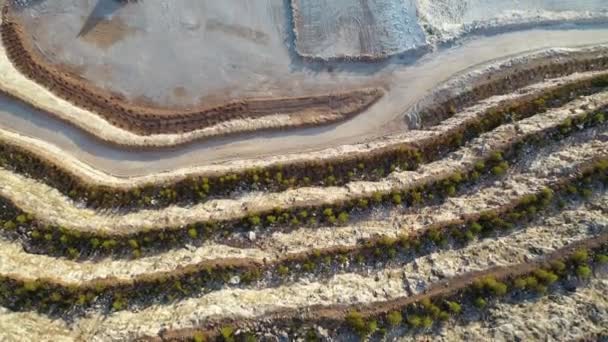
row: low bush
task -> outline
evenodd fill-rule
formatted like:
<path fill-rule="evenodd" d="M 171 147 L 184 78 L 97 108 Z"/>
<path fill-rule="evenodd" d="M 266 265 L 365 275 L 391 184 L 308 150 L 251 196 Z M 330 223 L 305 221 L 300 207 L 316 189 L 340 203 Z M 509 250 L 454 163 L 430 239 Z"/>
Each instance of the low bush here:
<path fill-rule="evenodd" d="M 402 323 L 403 319 L 402 314 L 398 311 L 391 311 L 387 316 L 387 320 L 390 326 L 393 327 L 399 326 Z"/>

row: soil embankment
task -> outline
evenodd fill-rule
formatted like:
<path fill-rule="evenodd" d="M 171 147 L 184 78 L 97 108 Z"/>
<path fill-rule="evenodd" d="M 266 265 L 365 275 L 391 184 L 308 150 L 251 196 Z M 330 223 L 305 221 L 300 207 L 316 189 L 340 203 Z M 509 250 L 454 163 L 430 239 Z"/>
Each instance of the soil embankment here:
<path fill-rule="evenodd" d="M 11 13 L 11 6 L 4 6 L 1 29 L 2 33 L 2 41 L 9 57 L 20 72 L 50 90 L 57 95 L 82 108 L 95 112 L 115 126 L 140 135 L 177 134 L 191 132 L 235 120 L 255 119 L 280 114 L 290 116 L 291 122 L 281 128 L 321 125 L 346 120 L 363 111 L 376 102 L 383 95 L 382 91 L 376 88 L 356 90 L 340 93 L 301 97 L 258 99 L 246 99 L 230 102 L 219 106 L 186 110 L 174 110 L 148 107 L 132 104 L 120 95 L 103 90 L 47 63 L 34 47 L 33 43 L 24 32 L 17 17 Z"/>

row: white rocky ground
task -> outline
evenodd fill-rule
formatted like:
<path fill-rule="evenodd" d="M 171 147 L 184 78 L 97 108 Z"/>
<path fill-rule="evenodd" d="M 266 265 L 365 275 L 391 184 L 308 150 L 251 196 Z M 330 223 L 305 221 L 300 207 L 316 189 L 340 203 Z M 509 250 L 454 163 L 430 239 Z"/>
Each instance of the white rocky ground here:
<path fill-rule="evenodd" d="M 418 258 L 413 262 L 396 268 L 370 272 L 364 275 L 352 274 L 339 274 L 326 281 L 305 281 L 276 288 L 252 289 L 224 289 L 196 298 L 188 299 L 172 305 L 155 306 L 135 312 L 119 312 L 103 318 L 96 315 L 91 315 L 76 322 L 74 326 L 69 327 L 59 321 L 49 325 L 50 330 L 54 326 L 67 337 L 101 341 L 130 339 L 141 334 L 154 334 L 162 327 L 180 328 L 188 327 L 209 317 L 226 317 L 234 315 L 238 317 L 254 317 L 276 309 L 318 304 L 368 302 L 405 296 L 420 292 L 427 286 L 440 279 L 494 266 L 504 266 L 528 261 L 578 240 L 586 238 L 606 229 L 608 222 L 601 211 L 592 210 L 583 206 L 543 220 L 538 224 L 503 238 L 482 240 L 462 249 L 441 251 Z M 32 313 L 0 313 L 0 325 L 4 325 L 7 338 L 29 336 L 43 333 L 47 319 Z M 66 273 L 59 265 L 57 274 Z M 64 279 L 72 276 L 65 274 Z M 14 324 L 20 320 L 23 324 Z"/>
<path fill-rule="evenodd" d="M 421 341 L 428 339 L 435 341 L 473 341 L 478 342 L 497 341 L 575 341 L 590 338 L 592 341 L 595 335 L 607 336 L 608 328 L 605 323 L 608 319 L 608 276 L 605 272 L 598 277 L 590 281 L 583 287 L 572 293 L 558 293 L 535 300 L 514 305 L 500 303 L 495 307 L 490 309 L 483 321 L 472 321 L 465 325 L 452 325 L 444 327 L 438 334 L 401 338 L 400 341 L 417 340 Z"/>
<path fill-rule="evenodd" d="M 420 48 L 427 45 L 425 34 L 417 19 L 416 0 L 367 0 L 361 1 L 339 0 L 292 0 L 296 50 L 302 56 L 324 59 L 343 58 L 380 58 L 403 52 Z"/>
<path fill-rule="evenodd" d="M 441 42 L 451 40 L 462 36 L 468 33 L 498 32 L 510 29 L 539 25 L 543 23 L 565 23 L 569 21 L 584 21 L 605 20 L 608 15 L 608 10 L 603 0 L 588 0 L 584 1 L 572 0 L 563 0 L 559 1 L 545 0 L 524 1 L 518 0 L 418 0 L 418 8 L 422 23 L 430 26 L 432 33 L 428 40 Z"/>

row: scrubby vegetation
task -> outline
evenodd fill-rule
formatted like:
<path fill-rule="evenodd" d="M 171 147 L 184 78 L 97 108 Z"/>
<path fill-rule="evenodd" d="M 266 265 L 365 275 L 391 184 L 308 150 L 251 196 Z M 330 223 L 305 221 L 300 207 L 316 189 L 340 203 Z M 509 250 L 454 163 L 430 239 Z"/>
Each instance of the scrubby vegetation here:
<path fill-rule="evenodd" d="M 201 222 L 184 227 L 168 227 L 162 230 L 151 230 L 129 235 L 93 235 L 76 231 L 67 227 L 57 227 L 41 224 L 30 214 L 22 213 L 8 202 L 2 203 L 5 209 L 0 222 L 3 231 L 28 242 L 30 248 L 45 253 L 75 258 L 109 255 L 128 257 L 138 257 L 153 252 L 187 244 L 198 244 L 227 232 L 235 232 L 259 228 L 272 229 L 292 229 L 296 227 L 315 227 L 321 225 L 344 225 L 354 218 L 359 218 L 377 208 L 390 206 L 405 207 L 434 203 L 457 194 L 459 190 L 475 184 L 488 177 L 500 177 L 509 166 L 509 162 L 517 159 L 526 146 L 538 146 L 554 139 L 560 139 L 576 131 L 599 125 L 598 117 L 602 116 L 603 110 L 589 115 L 580 115 L 566 120 L 570 129 L 564 130 L 562 125 L 537 134 L 526 136 L 508 146 L 505 150 L 489 152 L 487 156 L 466 170 L 460 171 L 456 170 L 440 178 L 414 188 L 395 190 L 385 193 L 375 193 L 367 197 L 361 197 L 331 205 L 323 205 L 315 207 L 298 207 L 282 209 L 278 208 L 268 212 L 249 213 L 246 217 L 232 220 Z M 474 226 L 464 234 L 470 237 L 480 227 Z M 587 197 L 591 189 L 583 187 L 579 194 Z M 529 206 L 526 210 L 533 215 L 537 207 Z M 504 224 L 498 220 L 490 223 L 499 227 Z M 438 244 L 442 241 L 439 237 L 435 237 Z M 497 174 L 496 167 L 502 170 Z M 579 193 L 577 188 L 573 193 Z"/>
<path fill-rule="evenodd" d="M 328 327 L 330 336 L 343 336 L 349 332 L 362 339 L 381 337 L 396 329 L 405 329 L 407 333 L 413 334 L 422 330 L 427 330 L 452 320 L 458 320 L 463 313 L 482 312 L 493 306 L 498 301 L 515 301 L 532 296 L 542 296 L 552 289 L 568 284 L 580 284 L 581 279 L 590 276 L 594 268 L 603 266 L 599 261 L 608 249 L 608 235 L 604 234 L 599 237 L 593 238 L 576 243 L 555 252 L 545 260 L 534 261 L 530 263 L 466 274 L 458 277 L 442 290 L 433 291 L 406 298 L 400 298 L 385 302 L 378 302 L 367 306 L 358 304 L 357 309 L 346 311 L 341 322 L 336 322 L 334 317 L 342 311 L 337 307 L 324 307 L 321 315 L 317 315 L 313 312 L 308 319 L 302 320 L 298 315 L 290 316 L 286 313 L 284 318 L 269 322 L 258 322 L 257 327 L 262 330 L 267 325 L 288 327 L 289 337 L 305 336 L 307 340 L 317 341 L 319 338 L 312 326 Z M 256 336 L 256 332 L 244 328 L 237 337 Z M 218 336 L 221 341 L 224 332 L 211 329 L 209 334 Z M 590 258 L 580 259 L 581 254 L 587 254 Z M 581 269 L 585 270 L 586 275 L 581 277 Z M 385 307 L 393 309 L 384 311 Z M 332 319 L 323 316 L 330 315 Z"/>
<path fill-rule="evenodd" d="M 574 178 L 566 178 L 557 182 L 550 188 L 541 189 L 537 193 L 524 196 L 504 208 L 470 216 L 459 223 L 451 222 L 443 226 L 434 227 L 415 235 L 405 235 L 395 239 L 386 237 L 371 239 L 356 247 L 313 251 L 309 253 L 286 257 L 276 262 L 262 266 L 256 262 L 246 263 L 242 262 L 237 265 L 216 265 L 212 262 L 191 266 L 169 274 L 157 274 L 153 277 L 147 277 L 127 283 L 119 283 L 103 280 L 75 288 L 63 286 L 52 281 L 40 280 L 33 284 L 6 277 L 0 280 L 6 296 L 0 298 L 3 304 L 14 309 L 30 309 L 62 311 L 84 308 L 99 302 L 100 298 L 110 298 L 110 310 L 124 310 L 132 303 L 148 303 L 158 300 L 172 300 L 204 291 L 212 291 L 237 276 L 241 284 L 254 283 L 264 277 L 283 281 L 288 275 L 292 277 L 319 271 L 327 267 L 331 268 L 349 263 L 353 268 L 359 265 L 373 265 L 400 257 L 412 257 L 440 248 L 467 244 L 473 238 L 500 234 L 531 221 L 540 212 L 554 206 L 563 198 L 583 197 L 584 190 L 602 190 L 608 183 L 608 160 L 601 159 L 582 168 Z M 557 259 L 550 268 L 536 270 L 527 278 L 514 280 L 512 286 L 520 290 L 529 289 L 542 293 L 567 267 Z M 501 296 L 508 292 L 510 285 L 490 277 L 478 279 L 475 284 L 478 305 L 483 307 L 488 296 Z M 576 274 L 581 278 L 589 278 L 591 270 L 586 267 L 586 262 L 605 259 L 604 254 L 591 255 L 586 249 L 573 252 L 570 260 L 577 265 Z M 445 302 L 440 311 L 431 316 L 421 316 L 420 321 L 423 326 L 431 319 L 448 319 L 450 314 L 459 311 L 457 304 Z M 571 186 L 577 188 L 577 194 L 570 193 Z M 427 311 L 436 311 L 432 305 L 427 307 Z M 361 332 L 372 327 L 364 326 Z M 358 322 L 354 314 L 353 324 Z"/>

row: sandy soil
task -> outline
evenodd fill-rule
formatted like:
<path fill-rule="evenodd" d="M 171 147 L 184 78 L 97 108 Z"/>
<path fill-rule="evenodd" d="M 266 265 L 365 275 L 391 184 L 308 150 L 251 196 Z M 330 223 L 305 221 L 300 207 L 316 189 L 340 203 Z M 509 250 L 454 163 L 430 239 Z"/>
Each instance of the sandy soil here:
<path fill-rule="evenodd" d="M 17 242 L 10 242 L 0 238 L 0 275 L 12 275 L 24 279 L 45 278 L 76 285 L 80 282 L 85 282 L 100 278 L 112 277 L 122 281 L 134 280 L 138 276 L 166 272 L 211 260 L 246 259 L 268 262 L 273 262 L 279 258 L 316 249 L 320 250 L 339 246 L 350 247 L 360 246 L 360 239 L 374 237 L 381 235 L 394 237 L 400 234 L 421 231 L 441 222 L 451 222 L 465 215 L 472 215 L 482 211 L 500 209 L 501 206 L 529 193 L 533 193 L 542 187 L 545 180 L 537 178 L 530 174 L 518 174 L 515 178 L 506 180 L 502 186 L 471 196 L 464 196 L 453 199 L 444 205 L 432 209 L 437 212 L 451 214 L 453 217 L 428 220 L 432 215 L 391 212 L 383 221 L 371 222 L 361 221 L 348 227 L 332 228 L 324 228 L 319 230 L 303 229 L 288 233 L 276 233 L 268 238 L 262 238 L 263 248 L 236 248 L 214 243 L 207 243 L 200 248 L 189 247 L 182 249 L 172 250 L 162 254 L 133 260 L 113 260 L 109 258 L 98 261 L 87 261 L 81 262 L 55 258 L 44 255 L 30 254 L 22 250 Z M 597 211 L 597 206 L 602 206 L 608 198 L 607 194 L 594 199 L 595 206 L 588 206 L 596 209 L 587 211 L 578 208 L 574 222 L 587 225 L 591 223 L 601 226 L 608 222 L 601 211 Z M 517 189 L 517 193 L 498 195 L 489 195 L 501 188 Z M 509 241 L 523 233 L 519 232 L 501 239 L 501 245 L 510 246 Z M 379 225 L 383 222 L 386 227 L 382 230 L 367 229 L 375 224 Z M 522 179 L 527 179 L 535 184 L 533 189 Z M 568 217 L 574 212 L 566 212 L 559 214 Z M 404 229 L 400 222 L 407 222 Z M 348 234 L 354 230 L 360 234 Z M 484 201 L 484 205 L 478 203 Z"/>

